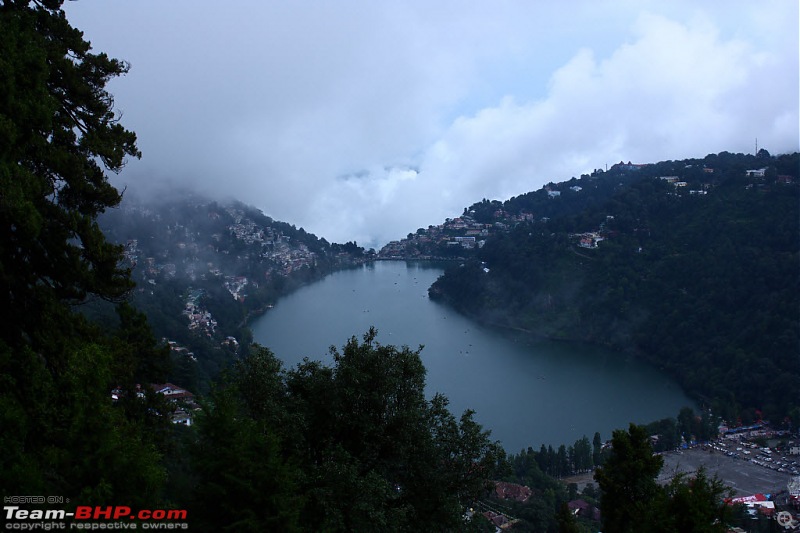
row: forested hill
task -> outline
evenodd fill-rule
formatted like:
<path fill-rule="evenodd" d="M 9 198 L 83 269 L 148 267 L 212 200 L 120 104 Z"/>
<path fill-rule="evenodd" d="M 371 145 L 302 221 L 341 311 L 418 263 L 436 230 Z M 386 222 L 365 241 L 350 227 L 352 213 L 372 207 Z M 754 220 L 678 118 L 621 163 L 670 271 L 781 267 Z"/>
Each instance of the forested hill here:
<path fill-rule="evenodd" d="M 366 258 L 356 244 L 333 245 L 236 202 L 215 202 L 193 196 L 136 203 L 116 190 L 105 173 L 122 171 L 127 158 L 141 158 L 135 134 L 122 126 L 106 82 L 129 71 L 127 63 L 93 51 L 80 30 L 71 26 L 59 0 L 0 2 L 0 240 L 0 301 L 5 314 L 0 329 L 0 478 L 6 493 L 6 529 L 60 529 L 149 528 L 206 531 L 493 531 L 480 512 L 469 513 L 500 486 L 489 481 L 511 477 L 511 462 L 467 410 L 459 419 L 449 411 L 446 397 L 425 395 L 425 371 L 419 351 L 378 344 L 374 328 L 332 351 L 333 365 L 309 361 L 287 370 L 268 349 L 245 343 L 244 318 L 296 284 Z M 701 471 L 690 480 L 678 477 L 662 492 L 655 483 L 662 461 L 650 454 L 649 431 L 632 426 L 629 432 L 614 432 L 613 448 L 634 453 L 598 455 L 604 530 L 622 530 L 644 506 L 663 531 L 687 531 L 661 519 L 679 509 L 692 523 L 724 527 L 729 523 L 720 508 L 722 489 L 716 481 L 709 484 Z M 532 451 L 513 460 L 516 475 L 541 484 L 520 514 L 535 530 L 576 529 L 565 502 L 573 498 L 558 481 L 547 479 L 536 461 L 546 461 Z M 198 404 L 189 390 L 204 371 L 208 376 L 232 351 L 237 357 Z M 582 468 L 589 466 L 587 453 L 568 454 L 562 445 L 557 455 L 547 450 L 547 465 L 577 455 Z M 167 357 L 171 351 L 179 375 L 167 375 Z M 109 303 L 115 303 L 116 319 L 109 319 Z M 588 453 L 588 438 L 575 447 Z M 628 492 L 632 471 L 637 492 Z M 498 501 L 489 507 L 507 509 L 507 502 Z M 583 492 L 594 503 L 595 491 Z"/>
<path fill-rule="evenodd" d="M 798 154 L 773 157 L 763 150 L 757 156 L 723 153 L 700 159 L 643 165 L 619 164 L 607 172 L 599 172 L 500 203 L 483 201 L 464 211 L 485 223 L 493 216 L 517 216 L 516 226 L 493 234 L 460 265 L 447 271 L 430 289 L 431 296 L 448 302 L 461 311 L 486 322 L 527 330 L 536 335 L 604 344 L 633 353 L 671 372 L 690 393 L 712 405 L 717 413 L 729 420 L 757 418 L 760 414 L 780 424 L 787 415 L 800 422 L 800 290 Z"/>
<path fill-rule="evenodd" d="M 255 208 L 236 201 L 215 201 L 197 194 L 184 192 L 169 193 L 156 200 L 127 194 L 120 207 L 106 212 L 99 221 L 108 239 L 124 246 L 124 266 L 128 267 L 137 286 L 132 295 L 133 305 L 146 314 L 157 337 L 170 341 L 173 366 L 169 379 L 192 390 L 203 391 L 218 371 L 242 354 L 251 340 L 246 318 L 265 309 L 298 285 L 323 276 L 333 270 L 362 262 L 368 257 L 355 243 L 338 244 L 329 242 L 292 225 L 274 220 Z M 97 319 L 113 316 L 109 309 L 92 308 L 88 312 L 95 314 Z"/>

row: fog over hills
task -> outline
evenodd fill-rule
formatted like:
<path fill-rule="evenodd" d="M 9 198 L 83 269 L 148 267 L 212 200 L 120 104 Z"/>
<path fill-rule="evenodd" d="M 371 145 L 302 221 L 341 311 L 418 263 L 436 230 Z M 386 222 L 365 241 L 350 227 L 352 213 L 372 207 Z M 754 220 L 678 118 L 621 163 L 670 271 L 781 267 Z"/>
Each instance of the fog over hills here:
<path fill-rule="evenodd" d="M 799 466 L 782 454 L 800 435 L 799 283 L 798 6 L 797 2 L 578 0 L 563 4 L 511 0 L 501 3 L 272 2 L 0 0 L 0 298 L 5 312 L 0 327 L 0 465 L 7 529 L 160 528 L 205 531 L 487 531 L 508 524 L 525 531 L 716 531 L 755 523 L 724 500 L 724 486 L 700 469 L 666 482 L 659 452 L 728 434 L 754 441 L 780 476 L 752 477 L 747 486 L 774 495 Z M 544 407 L 571 425 L 570 404 L 595 425 L 600 382 L 618 393 L 617 379 L 638 386 L 618 398 L 626 407 L 657 390 L 615 363 L 616 356 L 643 358 L 668 393 L 675 377 L 702 409 L 681 408 L 677 416 L 613 431 L 611 445 L 569 429 L 570 444 L 528 447 L 513 455 L 502 449 L 468 405 L 428 391 L 422 348 L 380 343 L 375 325 L 330 350 L 330 361 L 304 359 L 290 369 L 268 347 L 275 332 L 254 343 L 250 323 L 289 293 L 335 272 L 327 281 L 296 293 L 311 296 L 279 327 L 293 347 L 334 321 L 360 333 L 349 319 L 382 320 L 373 308 L 420 320 L 408 331 L 415 337 L 438 331 L 445 380 L 457 384 L 457 371 L 475 380 L 463 389 L 472 401 L 481 387 L 500 411 L 531 416 L 509 427 L 536 430 L 548 420 L 530 407 Z M 563 373 L 509 369 L 520 381 L 497 379 L 503 330 L 513 328 L 526 346 L 509 360 L 538 364 L 527 342 L 602 347 L 582 354 L 610 371 L 587 371 L 576 395 L 577 360 L 554 353 Z M 469 355 L 471 320 L 491 324 L 482 369 L 466 366 Z M 360 276 L 365 289 L 316 295 L 329 280 Z M 450 267 L 439 277 L 443 265 L 364 264 L 393 258 L 448 258 Z M 774 504 L 781 512 L 800 497 L 798 479 Z M 600 488 L 563 483 L 563 475 L 592 475 Z M 396 302 L 398 293 L 424 305 L 426 313 Z M 333 318 L 313 314 L 323 300 L 335 306 Z M 391 272 L 384 286 L 370 275 Z M 355 295 L 377 299 L 363 306 Z"/>
<path fill-rule="evenodd" d="M 755 153 L 755 140 L 775 154 L 798 148 L 798 3 L 793 1 L 572 1 L 568 7 L 543 2 L 461 3 L 412 1 L 397 5 L 356 1 L 340 4 L 257 2 L 238 9 L 210 1 L 172 2 L 66 2 L 67 16 L 98 49 L 130 62 L 130 73 L 110 85 L 125 126 L 137 133 L 143 159 L 131 162 L 115 181 L 131 190 L 169 181 L 220 196 L 238 197 L 270 214 L 337 242 L 353 241 L 376 248 L 417 228 L 439 223 L 479 198 L 503 199 L 625 160 L 642 163 L 723 151 Z"/>
<path fill-rule="evenodd" d="M 754 408 L 783 417 L 794 407 L 788 392 L 800 373 L 786 352 L 798 333 L 791 328 L 793 293 L 789 285 L 774 285 L 777 278 L 789 280 L 798 251 L 790 245 L 797 228 L 797 154 L 772 156 L 762 148 L 757 156 L 724 152 L 694 159 L 643 164 L 622 163 L 501 201 L 479 200 L 438 224 L 418 229 L 380 249 L 377 259 L 457 259 L 468 268 L 450 270 L 431 290 L 431 295 L 482 321 L 530 331 L 534 335 L 600 343 L 641 355 L 672 371 L 689 391 L 707 400 L 734 393 L 738 401 L 726 403 L 726 417 L 739 417 L 743 408 L 751 419 Z M 228 337 L 248 343 L 247 315 L 258 313 L 292 288 L 337 269 L 376 258 L 354 243 L 334 244 L 287 223 L 275 221 L 255 208 L 233 200 L 217 202 L 186 191 L 161 194 L 161 200 L 127 197 L 121 208 L 108 213 L 103 222 L 111 239 L 122 244 L 138 285 L 135 299 L 148 313 L 160 336 L 194 345 L 214 363 L 202 373 L 209 375 L 237 352 Z M 746 354 L 735 371 L 720 375 L 718 352 Z M 653 339 L 663 337 L 663 321 L 672 321 L 669 332 L 682 331 L 700 322 L 718 333 L 672 334 L 653 345 Z M 753 323 L 774 333 L 770 347 L 759 341 Z M 700 308 L 690 298 L 673 302 L 672 293 L 706 295 Z M 711 373 L 692 371 L 688 361 L 706 360 Z M 765 367 L 766 349 L 785 353 Z M 769 389 L 757 384 L 777 373 L 783 375 Z M 760 364 L 765 372 L 741 372 L 750 364 Z M 747 277 L 762 288 L 754 293 Z M 763 314 L 767 300 L 772 313 Z M 733 288 L 719 294 L 720 286 Z"/>
<path fill-rule="evenodd" d="M 251 336 L 246 324 L 249 316 L 262 312 L 280 297 L 303 283 L 319 278 L 335 269 L 359 264 L 368 258 L 363 249 L 352 243 L 332 244 L 290 224 L 274 220 L 253 207 L 234 200 L 215 201 L 202 195 L 182 189 L 163 192 L 158 199 L 127 194 L 120 208 L 110 210 L 99 220 L 109 240 L 124 246 L 124 265 L 130 268 L 137 287 L 133 293 L 133 303 L 146 313 L 156 335 L 170 342 L 175 370 L 171 379 L 196 390 L 204 390 L 217 372 L 246 351 Z"/>

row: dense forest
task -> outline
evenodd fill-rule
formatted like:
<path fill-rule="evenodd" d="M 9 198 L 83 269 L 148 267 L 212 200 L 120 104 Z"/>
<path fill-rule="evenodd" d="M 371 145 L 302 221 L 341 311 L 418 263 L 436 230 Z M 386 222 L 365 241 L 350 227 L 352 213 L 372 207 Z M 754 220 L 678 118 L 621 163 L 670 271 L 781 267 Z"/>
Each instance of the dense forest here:
<path fill-rule="evenodd" d="M 798 227 L 800 200 L 798 196 L 798 154 L 774 156 L 762 149 L 757 156 L 723 153 L 699 159 L 636 166 L 620 164 L 610 170 L 583 177 L 584 185 L 578 192 L 559 186 L 570 193 L 552 197 L 545 190 L 517 197 L 490 209 L 536 213 L 536 218 L 495 236 L 466 260 L 446 272 L 430 289 L 430 294 L 479 319 L 549 337 L 594 342 L 629 351 L 669 371 L 690 392 L 732 423 L 765 417 L 780 425 L 791 417 L 795 428 L 800 422 L 800 360 L 797 349 L 800 338 Z M 595 182 L 600 190 L 615 191 L 603 202 L 576 199 Z M 487 202 L 469 208 L 479 218 Z M 560 212 L 553 206 L 563 201 L 569 202 Z M 546 205 L 548 216 L 539 217 Z"/>
<path fill-rule="evenodd" d="M 239 205 L 185 204 L 162 223 L 141 210 L 126 212 L 151 229 L 151 236 L 131 235 L 118 220 L 108 240 L 99 223 L 103 213 L 120 206 L 122 195 L 109 182 L 106 172 L 120 172 L 128 157 L 140 157 L 135 134 L 121 126 L 106 82 L 127 72 L 127 64 L 97 52 L 66 19 L 61 0 L 0 0 L 0 225 L 0 305 L 7 311 L 0 326 L 0 469 L 8 528 L 76 526 L 100 529 L 133 528 L 159 512 L 176 511 L 176 521 L 161 521 L 167 528 L 206 531 L 494 531 L 494 527 L 476 507 L 504 505 L 496 495 L 502 481 L 533 484 L 531 503 L 518 508 L 520 531 L 588 531 L 597 528 L 577 521 L 564 505 L 576 493 L 552 477 L 599 466 L 598 489 L 584 490 L 584 496 L 602 507 L 605 531 L 628 531 L 680 509 L 687 522 L 658 520 L 658 532 L 722 531 L 729 508 L 721 502 L 722 486 L 701 472 L 660 487 L 654 479 L 662 466 L 647 437 L 654 430 L 677 440 L 683 433 L 709 430 L 690 411 L 647 428 L 636 426 L 614 433 L 610 449 L 603 449 L 599 435 L 570 445 L 507 456 L 468 411 L 454 416 L 444 396 L 425 396 L 425 370 L 418 350 L 378 344 L 374 328 L 334 349 L 331 366 L 308 360 L 287 370 L 267 348 L 218 337 L 214 329 L 233 327 L 280 292 L 282 283 L 300 282 L 321 266 L 332 269 L 338 258 L 361 254 L 355 243 L 332 245 Z M 189 425 L 170 423 L 177 404 L 155 388 L 175 370 L 174 345 L 160 338 L 192 327 L 211 344 L 227 343 L 231 364 L 220 364 Z M 570 259 L 573 251 L 549 252 L 560 233 L 528 230 L 527 238 L 577 273 L 592 274 Z M 555 295 L 517 308 L 531 318 L 559 304 Z M 58 512 L 75 512 L 78 506 L 99 506 L 100 514 L 77 525 Z M 515 230 L 485 250 L 498 253 L 526 234 Z M 473 292 L 477 302 L 490 302 L 495 288 L 485 282 Z M 118 521 L 110 519 L 111 509 L 153 510 Z M 747 192 L 757 197 L 792 193 L 777 187 Z M 637 256 L 661 253 L 654 238 Z M 593 305 L 606 306 L 628 300 L 606 296 Z M 188 321 L 171 323 L 182 302 Z M 213 307 L 216 300 L 245 304 L 236 308 Z M 455 273 L 468 279 L 474 267 L 466 265 Z M 167 248 L 153 242 L 166 229 Z M 774 273 L 783 274 L 784 263 L 775 259 Z M 697 286 L 687 283 L 680 287 L 690 296 Z M 783 244 L 784 232 L 775 235 L 775 246 Z M 283 282 L 271 274 L 279 270 L 287 274 Z M 598 329 L 588 326 L 589 336 L 599 338 Z M 647 514 L 634 516 L 648 500 Z M 619 243 L 620 258 L 631 250 Z M 225 227 L 235 238 L 221 238 Z M 631 286 L 642 282 L 631 273 Z M 523 273 L 526 265 L 508 266 Z M 648 324 L 646 315 L 634 325 Z M 633 479 L 637 491 L 626 490 Z"/>

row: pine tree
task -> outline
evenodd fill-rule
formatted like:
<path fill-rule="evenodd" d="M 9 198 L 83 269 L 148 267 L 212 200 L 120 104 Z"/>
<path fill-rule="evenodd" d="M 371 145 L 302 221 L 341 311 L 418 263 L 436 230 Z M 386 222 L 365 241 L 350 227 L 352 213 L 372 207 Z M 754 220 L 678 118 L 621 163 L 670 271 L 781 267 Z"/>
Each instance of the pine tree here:
<path fill-rule="evenodd" d="M 104 54 L 94 54 L 80 31 L 70 26 L 58 0 L 33 2 L 4 0 L 0 2 L 0 100 L 0 246 L 0 308 L 15 310 L 0 323 L 0 338 L 15 348 L 27 343 L 37 349 L 59 344 L 54 334 L 70 333 L 63 321 L 43 324 L 41 320 L 67 314 L 67 304 L 81 302 L 88 294 L 118 300 L 132 287 L 128 273 L 118 267 L 122 249 L 105 241 L 95 218 L 107 208 L 117 206 L 121 199 L 119 192 L 110 184 L 102 166 L 115 173 L 123 167 L 127 156 L 139 157 L 134 134 L 121 127 L 105 85 L 111 78 L 126 73 L 127 65 Z"/>
<path fill-rule="evenodd" d="M 91 503 L 153 503 L 159 497 L 164 475 L 151 430 L 167 419 L 151 393 L 140 403 L 132 402 L 134 381 L 155 377 L 166 354 L 141 332 L 146 330 L 139 316 L 130 309 L 120 309 L 122 328 L 113 335 L 89 324 L 73 307 L 92 296 L 119 302 L 133 286 L 127 271 L 119 267 L 121 248 L 106 241 L 97 224 L 97 215 L 121 202 L 121 195 L 109 182 L 105 171 L 119 172 L 128 156 L 139 157 L 134 135 L 119 124 L 106 83 L 127 71 L 127 64 L 93 51 L 81 32 L 70 25 L 61 8 L 62 0 L 0 0 L 0 245 L 0 306 L 5 312 L 0 328 L 0 443 L 4 452 L 0 458 L 0 478 L 15 494 L 57 494 Z M 114 405 L 111 400 L 111 388 L 125 384 L 127 397 Z M 136 344 L 124 341 L 125 334 L 138 337 Z"/>
<path fill-rule="evenodd" d="M 596 470 L 595 477 L 602 491 L 601 507 L 603 520 L 603 530 L 612 533 L 630 533 L 643 531 L 643 518 L 647 515 L 647 506 L 659 495 L 659 488 L 655 480 L 663 465 L 663 458 L 654 455 L 649 442 L 649 438 L 643 426 L 631 424 L 628 431 L 620 430 L 614 431 L 612 439 L 612 452 L 602 467 Z"/>

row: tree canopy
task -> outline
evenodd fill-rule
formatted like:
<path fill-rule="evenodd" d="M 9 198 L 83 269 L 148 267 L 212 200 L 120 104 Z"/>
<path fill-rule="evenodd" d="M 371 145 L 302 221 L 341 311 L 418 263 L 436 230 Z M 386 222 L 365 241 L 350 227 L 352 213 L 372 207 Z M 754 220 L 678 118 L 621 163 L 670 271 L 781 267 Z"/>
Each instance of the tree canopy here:
<path fill-rule="evenodd" d="M 196 428 L 170 428 L 167 403 L 146 386 L 163 378 L 167 349 L 158 345 L 143 315 L 126 303 L 119 304 L 113 328 L 102 329 L 75 309 L 92 297 L 120 302 L 133 286 L 128 271 L 120 267 L 121 248 L 108 242 L 98 227 L 97 216 L 120 203 L 121 193 L 109 182 L 107 172 L 120 172 L 128 157 L 139 157 L 135 135 L 121 125 L 106 83 L 129 70 L 126 63 L 92 51 L 90 43 L 66 20 L 61 0 L 0 0 L 0 237 L 0 305 L 6 311 L 0 329 L 0 479 L 17 494 L 61 495 L 87 505 L 128 505 L 147 509 L 174 499 L 192 508 L 192 527 L 209 530 L 265 531 L 464 530 L 464 505 L 483 494 L 503 453 L 468 411 L 454 417 L 444 396 L 427 397 L 420 349 L 380 345 L 375 329 L 335 350 L 331 367 L 309 360 L 287 371 L 268 349 L 253 345 L 205 400 Z M 700 472 L 692 480 L 677 479 L 664 488 L 654 484 L 662 463 L 651 452 L 645 430 L 633 425 L 629 432 L 615 432 L 612 454 L 598 473 L 608 531 L 637 531 L 636 523 L 689 505 L 691 524 L 660 521 L 650 531 L 715 531 L 720 485 Z M 598 434 L 590 445 L 587 437 L 554 451 L 520 454 L 514 465 L 531 478 L 544 476 L 536 460 L 555 473 L 589 468 L 600 459 Z M 787 328 L 763 324 L 758 331 L 778 332 L 780 347 L 796 338 Z M 519 278 L 536 285 L 554 282 L 547 273 L 530 272 Z M 607 302 L 626 304 L 624 287 L 610 287 Z M 492 291 L 478 282 L 467 296 L 490 297 Z M 784 271 L 778 260 L 757 282 L 769 286 L 767 273 Z M 771 240 L 782 247 L 791 231 L 776 231 Z M 462 277 L 484 276 L 484 270 L 466 268 Z M 356 243 L 346 243 L 340 250 L 360 254 Z M 166 494 L 168 483 L 186 489 Z M 795 247 L 787 246 L 786 257 L 796 257 Z M 486 202 L 484 217 L 498 206 Z M 564 508 L 563 527 L 572 525 Z M 536 249 L 547 255 L 549 245 Z"/>
<path fill-rule="evenodd" d="M 126 270 L 119 268 L 121 249 L 107 242 L 97 223 L 97 215 L 120 202 L 120 194 L 109 182 L 105 171 L 119 172 L 128 156 L 139 157 L 134 135 L 119 124 L 111 95 L 104 89 L 109 80 L 128 71 L 125 63 L 94 52 L 81 33 L 67 22 L 60 0 L 20 1 L 0 0 L 0 226 L 0 306 L 5 312 L 0 328 L 0 421 L 3 455 L 0 461 L 0 478 L 18 494 L 59 494 L 89 503 L 153 503 L 160 495 L 164 474 L 156 444 L 163 428 L 164 406 L 150 393 L 137 400 L 133 384 L 154 382 L 163 371 L 164 351 L 157 348 L 140 314 L 122 305 L 118 329 L 104 332 L 86 321 L 73 307 L 91 297 L 119 300 L 133 287 Z M 111 403 L 111 388 L 121 386 L 125 392 L 116 404 Z"/>
<path fill-rule="evenodd" d="M 425 371 L 417 350 L 378 344 L 374 328 L 360 340 L 352 337 L 340 351 L 333 348 L 334 364 L 330 367 L 309 360 L 286 372 L 269 349 L 258 347 L 237 365 L 223 385 L 214 391 L 200 421 L 199 441 L 195 453 L 199 481 L 197 492 L 198 511 L 205 527 L 221 528 L 247 516 L 253 531 L 281 524 L 282 529 L 341 531 L 386 530 L 462 530 L 464 507 L 484 492 L 500 449 L 466 411 L 459 419 L 450 413 L 444 396 L 425 397 Z M 236 508 L 229 513 L 209 504 L 236 493 Z"/>
<path fill-rule="evenodd" d="M 612 444 L 612 452 L 604 464 L 596 470 L 595 477 L 602 491 L 602 507 L 604 528 L 612 532 L 631 532 L 643 530 L 641 520 L 646 514 L 648 506 L 654 501 L 659 489 L 655 479 L 663 465 L 663 459 L 653 454 L 648 435 L 643 427 L 631 424 L 628 431 L 618 430 L 613 433 Z"/>
<path fill-rule="evenodd" d="M 515 226 L 489 237 L 471 259 L 445 273 L 430 289 L 430 294 L 483 321 L 529 331 L 535 335 L 612 346 L 653 363 L 675 377 L 688 393 L 711 406 L 716 414 L 729 421 L 753 422 L 756 409 L 775 424 L 797 412 L 800 364 L 796 348 L 800 339 L 800 322 L 797 230 L 800 217 L 800 191 L 797 168 L 800 154 L 756 157 L 725 152 L 702 159 L 655 163 L 634 171 L 618 169 L 581 179 L 582 190 L 574 192 L 561 183 L 562 197 L 549 200 L 543 190 L 507 200 L 498 211 L 510 225 L 512 215 L 527 214 L 528 219 L 514 221 Z M 748 176 L 745 169 L 766 167 L 765 177 Z M 481 203 L 471 209 L 481 213 Z"/>
<path fill-rule="evenodd" d="M 723 501 L 728 492 L 716 477 L 710 479 L 702 467 L 691 477 L 677 474 L 667 485 L 660 485 L 656 480 L 663 466 L 663 459 L 653 453 L 646 427 L 631 424 L 628 431 L 616 430 L 613 434 L 611 451 L 604 465 L 596 470 L 595 477 L 602 492 L 601 498 L 603 530 L 612 533 L 631 533 L 645 531 L 664 533 L 724 533 L 733 511 Z"/>
<path fill-rule="evenodd" d="M 109 79 L 127 72 L 127 65 L 102 53 L 94 54 L 81 32 L 68 24 L 59 0 L 38 1 L 0 1 L 0 223 L 4 228 L 0 236 L 0 307 L 15 310 L 0 325 L 3 340 L 15 346 L 25 343 L 38 346 L 48 341 L 41 329 L 41 317 L 54 313 L 63 313 L 65 304 L 82 301 L 88 294 L 117 299 L 132 287 L 126 273 L 118 267 L 121 249 L 107 242 L 97 224 L 96 215 L 120 202 L 121 195 L 109 182 L 104 169 L 119 172 L 128 156 L 139 157 L 135 135 L 119 123 L 112 96 L 104 89 Z"/>

